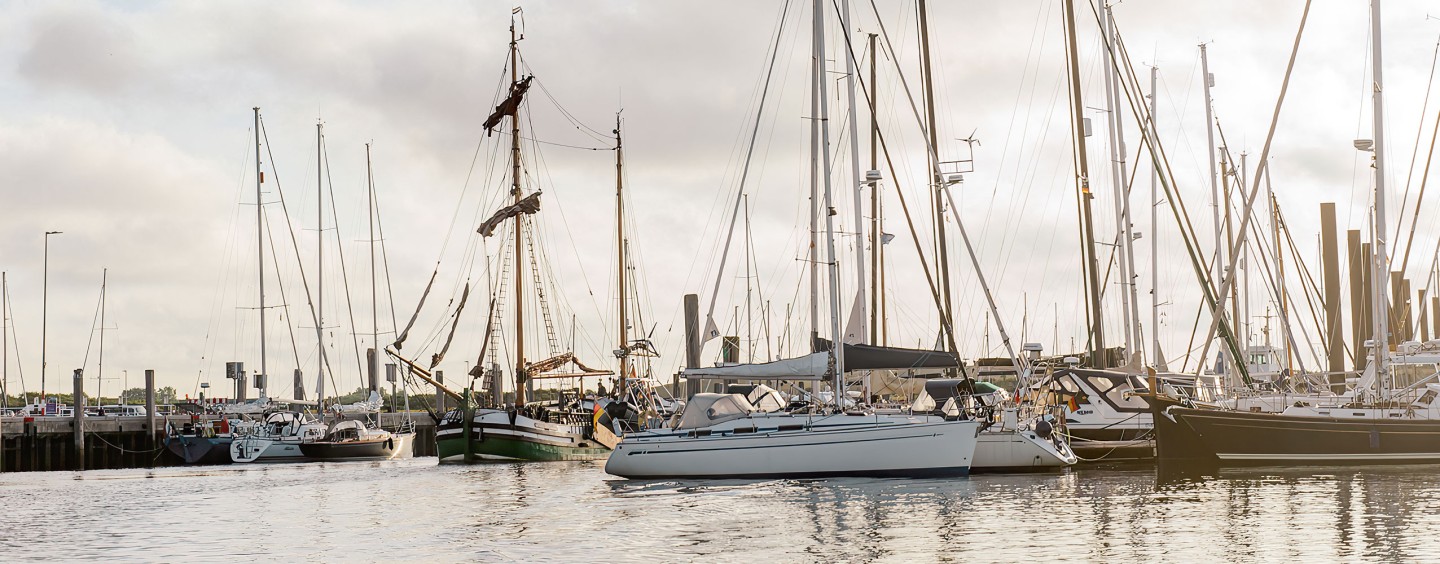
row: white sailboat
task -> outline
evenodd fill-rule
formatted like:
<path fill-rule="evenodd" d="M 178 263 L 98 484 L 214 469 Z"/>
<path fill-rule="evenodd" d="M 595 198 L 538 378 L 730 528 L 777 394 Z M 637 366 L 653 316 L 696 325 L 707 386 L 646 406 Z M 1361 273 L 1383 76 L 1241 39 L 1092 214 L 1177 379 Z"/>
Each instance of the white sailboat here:
<path fill-rule="evenodd" d="M 905 477 L 961 476 L 970 473 L 981 423 L 967 416 L 952 399 L 945 407 L 950 411 L 931 414 L 882 414 L 871 411 L 846 411 L 842 393 L 834 393 L 834 404 L 810 413 L 761 412 L 742 394 L 701 394 L 693 395 L 683 410 L 667 428 L 642 430 L 625 435 L 606 462 L 606 473 L 628 478 L 778 478 L 848 476 Z M 847 365 L 847 350 L 854 347 L 840 343 L 804 356 L 757 364 L 746 364 L 686 370 L 683 376 L 751 380 L 808 380 L 833 382 L 834 392 L 844 391 L 846 371 L 865 367 L 864 361 Z M 826 214 L 824 229 L 832 343 L 846 342 L 839 296 L 840 285 L 833 214 Z M 829 120 L 819 120 L 823 171 L 830 171 Z M 815 3 L 816 51 L 823 54 L 823 1 Z M 835 209 L 829 174 L 823 174 L 824 209 Z M 828 78 L 820 77 L 813 84 L 824 115 Z M 924 358 L 945 354 L 932 351 L 911 351 L 905 368 Z M 876 357 L 898 351 L 881 347 L 869 347 Z M 853 77 L 853 59 L 848 59 Z M 958 365 L 952 355 L 947 361 Z"/>

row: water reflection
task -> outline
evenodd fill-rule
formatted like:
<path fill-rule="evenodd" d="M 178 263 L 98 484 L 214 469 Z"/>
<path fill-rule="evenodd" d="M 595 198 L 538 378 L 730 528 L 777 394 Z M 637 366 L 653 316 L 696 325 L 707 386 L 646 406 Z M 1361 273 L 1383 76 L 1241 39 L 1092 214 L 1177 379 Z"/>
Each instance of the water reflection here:
<path fill-rule="evenodd" d="M 625 481 L 604 475 L 600 463 L 435 465 L 433 458 L 402 461 L 0 475 L 0 552 L 6 561 L 60 561 L 82 559 L 229 561 L 244 558 L 317 560 L 570 561 L 603 559 L 836 561 L 1192 560 L 1383 561 L 1428 559 L 1440 546 L 1440 484 L 1432 479 L 1435 467 L 1224 471 L 1209 476 L 1161 477 L 1148 466 L 1085 468 L 1050 474 L 988 475 L 942 480 Z"/>

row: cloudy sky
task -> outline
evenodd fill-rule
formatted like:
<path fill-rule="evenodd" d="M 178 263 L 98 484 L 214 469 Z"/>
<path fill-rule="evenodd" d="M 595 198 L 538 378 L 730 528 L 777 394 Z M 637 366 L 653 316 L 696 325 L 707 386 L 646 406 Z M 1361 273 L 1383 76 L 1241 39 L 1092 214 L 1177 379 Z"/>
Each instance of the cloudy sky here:
<path fill-rule="evenodd" d="M 13 392 L 40 389 L 43 232 L 64 231 L 50 238 L 47 390 L 69 390 L 71 370 L 85 365 L 92 394 L 100 371 L 96 316 L 103 269 L 108 272 L 103 388 L 107 396 L 154 368 L 161 383 L 194 394 L 202 381 L 224 389 L 223 362 L 236 359 L 258 370 L 253 106 L 264 119 L 266 184 L 268 303 L 268 370 L 283 382 L 297 365 L 314 374 L 317 345 L 298 265 L 316 292 L 316 122 L 325 126 L 325 327 L 337 386 L 359 386 L 354 349 L 371 346 L 371 311 L 364 144 L 370 143 L 390 274 L 377 307 L 382 344 L 409 318 L 438 259 L 437 285 L 405 351 L 427 358 L 444 338 L 448 303 L 469 280 L 476 291 L 444 368 L 459 374 L 480 352 L 489 282 L 501 266 L 500 239 L 480 241 L 470 234 L 503 198 L 506 136 L 487 136 L 481 126 L 505 84 L 510 6 L 496 3 L 281 2 L 131 3 L 0 2 L 0 270 L 6 271 L 11 309 L 8 381 Z M 614 343 L 614 153 L 607 148 L 616 113 L 623 110 L 630 233 L 642 297 L 636 330 L 652 333 L 662 357 L 653 368 L 665 380 L 682 361 L 681 295 L 699 292 L 707 309 L 752 126 L 761 124 L 745 190 L 750 210 L 752 313 L 747 317 L 742 231 L 720 283 L 715 318 L 725 332 L 753 336 L 757 358 L 798 346 L 809 327 L 806 278 L 810 2 L 772 2 L 522 2 L 522 70 L 538 77 L 524 116 L 527 190 L 545 191 L 538 229 L 558 348 L 574 347 L 587 364 L 610 365 Z M 1084 329 L 1060 1 L 934 3 L 930 14 L 941 159 L 972 158 L 959 138 L 975 135 L 974 170 L 951 190 L 1013 339 L 1083 349 Z M 1133 65 L 1148 91 L 1148 66 L 1158 65 L 1158 131 L 1201 240 L 1213 238 L 1198 43 L 1208 44 L 1216 113 L 1231 151 L 1257 167 L 1303 3 L 1131 1 L 1113 8 Z M 1314 4 L 1270 153 L 1273 185 L 1303 258 L 1318 275 L 1318 202 L 1338 202 L 1342 229 L 1364 229 L 1372 199 L 1368 162 L 1350 143 L 1371 136 L 1368 5 L 1357 1 L 1322 0 Z M 904 90 L 919 94 L 915 7 L 907 1 L 854 2 L 856 48 L 883 24 L 893 50 L 879 58 L 879 120 L 898 171 L 884 181 L 891 341 L 904 346 L 934 343 L 936 316 L 894 191 L 904 192 L 931 262 L 923 141 Z M 1437 101 L 1425 99 L 1440 22 L 1427 17 L 1427 2 L 1387 2 L 1383 35 L 1391 231 L 1408 184 L 1407 228 L 1422 170 Z M 1115 222 L 1100 42 L 1089 6 L 1079 5 L 1080 54 L 1098 238 L 1114 240 Z M 1159 242 L 1160 337 L 1173 367 L 1185 354 L 1198 302 L 1197 285 L 1167 207 L 1162 207 Z M 831 11 L 826 52 L 840 246 L 854 247 L 843 32 Z M 965 357 L 1001 353 L 1000 342 L 952 221 L 947 219 L 957 327 Z M 1149 185 L 1143 168 L 1134 198 L 1143 331 L 1149 336 Z M 1423 279 L 1435 247 L 1434 212 L 1423 209 L 1409 273 Z M 1249 304 L 1257 343 L 1269 302 L 1256 267 Z M 1106 297 L 1107 341 L 1121 342 L 1118 273 Z M 841 254 L 843 303 L 854 298 L 853 251 Z M 861 170 L 869 168 L 868 115 L 859 111 Z M 769 97 L 757 108 L 772 49 L 779 46 Z M 1125 112 L 1127 160 L 1133 161 L 1140 136 Z M 550 352 L 547 336 L 529 335 L 532 359 Z"/>

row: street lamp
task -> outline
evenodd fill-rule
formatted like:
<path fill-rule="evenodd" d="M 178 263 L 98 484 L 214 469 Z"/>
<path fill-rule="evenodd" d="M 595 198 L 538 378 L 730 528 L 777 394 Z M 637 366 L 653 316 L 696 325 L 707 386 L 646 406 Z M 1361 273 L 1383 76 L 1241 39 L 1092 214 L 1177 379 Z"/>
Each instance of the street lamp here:
<path fill-rule="evenodd" d="M 44 236 L 44 251 L 42 283 L 42 384 L 40 401 L 44 402 L 46 398 L 45 387 L 47 339 L 48 333 L 48 239 L 50 235 L 61 234 L 61 231 L 45 231 Z"/>

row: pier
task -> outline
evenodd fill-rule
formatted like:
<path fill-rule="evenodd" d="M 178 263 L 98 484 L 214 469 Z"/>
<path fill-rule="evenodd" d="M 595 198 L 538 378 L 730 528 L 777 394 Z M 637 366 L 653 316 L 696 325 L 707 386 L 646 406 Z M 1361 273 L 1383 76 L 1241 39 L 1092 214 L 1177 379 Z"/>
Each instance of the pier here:
<path fill-rule="evenodd" d="M 163 447 L 167 423 L 176 427 L 189 423 L 220 420 L 220 414 L 153 416 L 143 416 L 121 417 L 95 417 L 45 416 L 0 418 L 0 472 L 89 470 L 162 467 L 183 465 L 182 461 Z M 414 456 L 434 456 L 436 424 L 426 412 L 413 412 L 407 415 L 415 425 Z M 380 413 L 380 424 L 387 429 L 398 427 L 406 420 L 406 413 Z M 76 432 L 77 421 L 84 433 Z"/>

